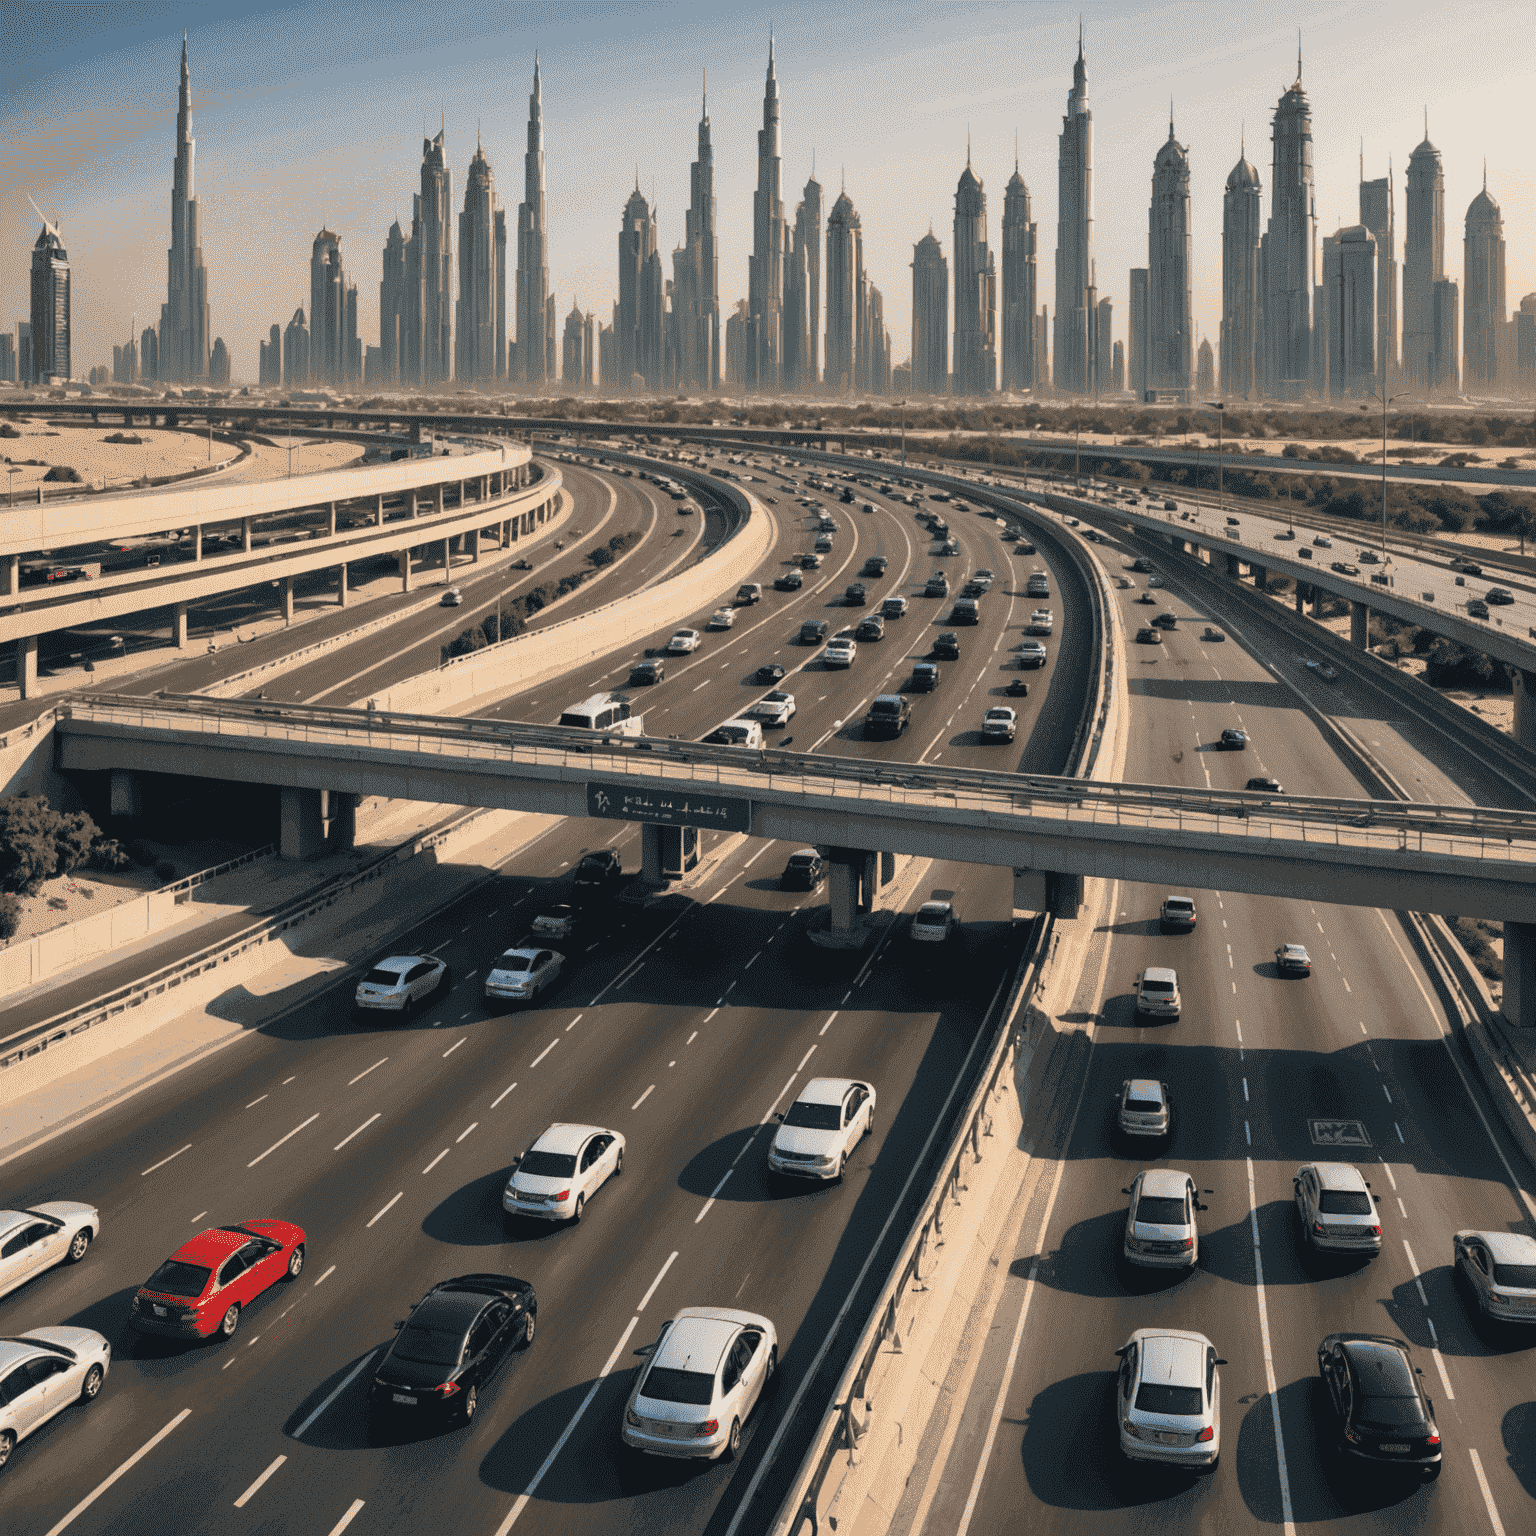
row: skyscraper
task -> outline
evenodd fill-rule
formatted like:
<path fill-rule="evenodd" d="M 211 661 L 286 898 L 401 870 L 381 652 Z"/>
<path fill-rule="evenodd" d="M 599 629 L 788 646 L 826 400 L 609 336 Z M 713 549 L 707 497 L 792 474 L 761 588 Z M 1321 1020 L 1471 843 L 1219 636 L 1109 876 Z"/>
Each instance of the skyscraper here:
<path fill-rule="evenodd" d="M 1187 149 L 1176 141 L 1171 111 L 1169 137 L 1155 157 L 1149 218 L 1148 359 L 1148 389 L 1173 393 L 1181 400 L 1187 399 L 1192 385 L 1193 351 L 1190 202 L 1190 173 Z"/>
<path fill-rule="evenodd" d="M 296 310 L 283 334 L 283 385 L 289 388 L 306 386 L 309 379 L 310 336 L 305 320 L 304 310 L 300 307 Z"/>
<path fill-rule="evenodd" d="M 1438 373 L 1433 360 L 1435 348 L 1434 285 L 1444 277 L 1444 179 L 1440 152 L 1428 139 L 1426 113 L 1425 138 L 1413 152 L 1408 165 L 1403 287 L 1403 370 L 1409 382 L 1431 388 Z"/>
<path fill-rule="evenodd" d="M 455 378 L 462 383 L 493 381 L 505 372 L 505 215 L 497 203 L 493 170 L 479 141 L 466 178 L 464 205 L 459 220 L 459 293 L 456 309 Z"/>
<path fill-rule="evenodd" d="M 1035 385 L 1035 349 L 1034 332 L 1037 280 L 1036 226 L 1031 220 L 1031 197 L 1019 171 L 1016 151 L 1015 171 L 1006 186 L 1002 222 L 1001 349 L 1001 388 L 1005 391 L 1032 389 Z"/>
<path fill-rule="evenodd" d="M 1113 301 L 1107 297 L 1099 300 L 1095 310 L 1097 347 L 1101 365 L 1095 376 L 1095 395 L 1109 384 L 1109 372 L 1113 346 Z"/>
<path fill-rule="evenodd" d="M 1376 305 L 1377 339 L 1377 376 L 1385 388 L 1391 381 L 1398 365 L 1398 276 L 1395 249 L 1395 209 L 1391 176 L 1368 181 L 1363 178 L 1363 150 L 1359 196 L 1359 222 L 1372 233 L 1376 243 L 1378 267 Z"/>
<path fill-rule="evenodd" d="M 812 173 L 797 207 L 784 280 L 783 371 L 785 388 L 801 391 L 815 390 L 820 378 L 820 320 L 822 269 L 822 188 Z"/>
<path fill-rule="evenodd" d="M 1281 98 L 1273 118 L 1272 201 L 1271 216 L 1260 246 L 1263 302 L 1265 393 L 1273 399 L 1300 399 L 1312 384 L 1311 334 L 1314 291 L 1317 281 L 1316 223 L 1310 107 L 1301 79 L 1301 59 L 1299 49 L 1297 79 Z"/>
<path fill-rule="evenodd" d="M 1465 385 L 1470 389 L 1487 388 L 1499 382 L 1499 336 L 1507 323 L 1506 312 L 1505 245 L 1500 208 L 1487 192 L 1485 171 L 1483 188 L 1470 204 L 1466 215 L 1464 257 L 1465 309 L 1464 317 Z"/>
<path fill-rule="evenodd" d="M 578 389 L 582 387 L 587 369 L 585 350 L 586 323 L 577 303 L 573 299 L 573 307 L 564 324 L 562 355 L 562 382 L 567 389 Z"/>
<path fill-rule="evenodd" d="M 143 380 L 152 380 L 158 378 L 158 334 L 155 327 L 149 325 L 140 334 L 140 373 Z"/>
<path fill-rule="evenodd" d="M 230 361 L 228 352 L 222 337 L 218 337 L 211 348 L 208 378 L 210 385 L 228 386 L 230 379 Z"/>
<path fill-rule="evenodd" d="M 619 239 L 619 299 L 615 314 L 617 388 L 624 389 L 661 389 L 664 349 L 663 320 L 664 282 L 654 213 L 636 184 L 636 188 L 626 203 Z"/>
<path fill-rule="evenodd" d="M 968 149 L 967 164 L 959 180 L 955 197 L 954 226 L 954 392 L 958 395 L 984 395 L 996 389 L 996 267 L 987 242 L 986 203 L 983 185 L 972 171 Z"/>
<path fill-rule="evenodd" d="M 549 345 L 547 312 L 550 299 L 547 230 L 547 208 L 540 66 L 536 55 L 533 89 L 530 96 L 525 159 L 525 200 L 519 205 L 516 286 L 516 331 L 518 382 L 539 385 L 546 377 Z"/>
<path fill-rule="evenodd" d="M 864 330 L 866 364 L 861 367 L 864 388 L 874 395 L 890 394 L 891 383 L 890 339 L 888 329 L 884 323 L 883 296 L 880 289 L 872 283 L 865 283 Z"/>
<path fill-rule="evenodd" d="M 1449 395 L 1460 394 L 1460 350 L 1458 344 L 1460 313 L 1459 286 L 1453 279 L 1441 278 L 1434 284 L 1431 300 L 1432 350 L 1430 356 L 1428 386 L 1432 392 Z"/>
<path fill-rule="evenodd" d="M 1227 179 L 1223 203 L 1222 288 L 1222 316 L 1220 324 L 1220 389 L 1227 395 L 1249 399 L 1257 396 L 1259 379 L 1258 354 L 1260 304 L 1259 255 L 1262 235 L 1261 184 L 1257 170 L 1246 160 L 1245 147 Z"/>
<path fill-rule="evenodd" d="M 1145 401 L 1149 377 L 1149 348 L 1148 327 L 1149 305 L 1149 270 L 1142 267 L 1129 272 L 1129 290 L 1127 348 L 1128 383 L 1138 402 Z"/>
<path fill-rule="evenodd" d="M 1208 338 L 1201 340 L 1196 356 L 1195 388 L 1197 396 L 1204 397 L 1215 393 L 1216 386 L 1214 353 Z"/>
<path fill-rule="evenodd" d="M 1059 392 L 1089 394 L 1094 386 L 1096 359 L 1093 331 L 1097 301 L 1093 232 L 1092 123 L 1081 31 L 1079 49 L 1059 143 L 1058 180 L 1058 226 L 1055 273 L 1054 385 Z"/>
<path fill-rule="evenodd" d="M 452 291 L 451 174 L 446 165 L 444 131 L 424 141 L 419 193 L 413 199 L 412 234 L 405 248 L 406 280 L 405 346 L 401 366 L 402 380 L 422 387 L 448 381 L 451 376 Z"/>
<path fill-rule="evenodd" d="M 1379 273 L 1375 236 L 1363 225 L 1350 226 L 1323 240 L 1323 299 L 1319 325 L 1326 337 L 1327 394 L 1334 399 L 1367 397 L 1375 387 L 1377 355 L 1376 334 L 1376 296 Z"/>
<path fill-rule="evenodd" d="M 45 382 L 55 378 L 65 381 L 71 377 L 71 314 L 70 265 L 57 223 L 46 220 L 32 251 L 30 281 L 31 370 L 23 376 L 25 382 Z"/>
<path fill-rule="evenodd" d="M 269 330 L 269 339 L 260 343 L 260 357 L 259 384 L 266 387 L 276 387 L 282 384 L 282 330 L 275 322 Z"/>
<path fill-rule="evenodd" d="M 402 380 L 405 338 L 408 320 L 406 239 L 397 218 L 390 227 L 383 252 L 380 292 L 380 338 L 381 368 L 384 382 L 398 385 Z"/>
<path fill-rule="evenodd" d="M 194 157 L 195 153 L 190 102 L 190 80 L 185 32 L 181 56 L 176 150 L 173 172 L 171 245 L 168 254 L 168 292 L 159 327 L 159 378 L 170 382 L 191 383 L 207 377 L 210 348 L 210 317 L 200 239 L 199 205 L 195 195 Z"/>
<path fill-rule="evenodd" d="M 827 222 L 826 272 L 826 344 L 825 383 L 830 392 L 847 395 L 857 387 L 857 378 L 860 283 L 862 276 L 862 231 L 860 218 L 844 189 L 833 206 Z"/>
<path fill-rule="evenodd" d="M 787 236 L 781 190 L 781 161 L 779 107 L 773 43 L 771 38 L 763 107 L 763 126 L 758 133 L 758 180 L 754 198 L 754 232 L 753 253 L 749 260 L 749 387 L 765 391 L 778 389 L 782 354 L 781 315 L 783 304 L 783 273 Z"/>
<path fill-rule="evenodd" d="M 914 247 L 913 273 L 912 352 L 912 391 L 919 394 L 945 394 L 949 390 L 948 331 L 948 266 L 939 243 L 931 231 Z"/>
<path fill-rule="evenodd" d="M 686 213 L 684 248 L 674 256 L 674 309 L 677 324 L 679 386 L 690 391 L 716 391 L 720 382 L 720 326 L 712 148 L 706 96 L 701 103 L 697 156 L 690 168 L 690 205 Z"/>
<path fill-rule="evenodd" d="M 337 385 L 347 382 L 349 357 L 348 308 L 348 288 L 340 249 L 341 237 L 328 229 L 322 227 L 313 240 L 310 269 L 309 339 L 309 382 Z"/>

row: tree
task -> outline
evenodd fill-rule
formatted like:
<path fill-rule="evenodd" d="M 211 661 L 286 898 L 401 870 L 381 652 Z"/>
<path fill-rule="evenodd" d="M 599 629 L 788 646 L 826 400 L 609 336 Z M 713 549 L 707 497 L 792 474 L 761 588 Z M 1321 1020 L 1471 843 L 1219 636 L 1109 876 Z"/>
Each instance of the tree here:
<path fill-rule="evenodd" d="M 23 794 L 12 797 L 0 797 L 0 891 L 23 895 L 35 895 L 45 880 L 71 871 L 86 862 L 99 833 L 92 819 L 83 812 L 60 813 L 52 809 L 45 797 Z"/>

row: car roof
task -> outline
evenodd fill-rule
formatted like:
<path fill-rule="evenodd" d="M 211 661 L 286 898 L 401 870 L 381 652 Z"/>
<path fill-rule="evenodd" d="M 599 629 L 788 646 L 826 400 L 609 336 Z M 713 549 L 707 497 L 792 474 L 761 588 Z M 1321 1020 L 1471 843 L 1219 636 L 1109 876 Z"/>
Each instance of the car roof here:
<path fill-rule="evenodd" d="M 1186 1387 L 1203 1386 L 1205 1376 L 1206 1352 L 1210 1345 L 1204 1337 L 1196 1334 L 1170 1331 L 1147 1331 L 1141 1337 L 1141 1380 Z"/>
<path fill-rule="evenodd" d="M 505 959 L 512 956 L 523 956 L 532 958 L 541 952 L 542 946 L 525 946 L 509 947 L 503 951 L 500 958 Z"/>
<path fill-rule="evenodd" d="M 375 962 L 373 969 L 394 969 L 402 972 L 423 961 L 431 962 L 432 957 L 417 955 L 392 955 Z"/>
<path fill-rule="evenodd" d="M 1177 984 L 1177 974 L 1174 969 L 1163 967 L 1147 967 L 1143 973 L 1143 980 Z"/>
<path fill-rule="evenodd" d="M 1303 955 L 1307 954 L 1305 946 L 1298 943 L 1293 943 L 1287 942 L 1280 946 L 1281 951 L 1288 954 L 1299 954 Z"/>
<path fill-rule="evenodd" d="M 690 1308 L 674 1320 L 652 1358 L 653 1367 L 696 1371 L 711 1375 L 715 1373 L 727 1348 L 741 1326 L 734 1318 L 709 1314 Z"/>
<path fill-rule="evenodd" d="M 0 1341 L 0 1375 L 8 1373 L 10 1369 L 35 1354 L 47 1352 L 46 1347 L 41 1343 L 23 1338 L 7 1338 Z"/>
<path fill-rule="evenodd" d="M 200 1264 L 212 1267 L 252 1240 L 255 1234 L 248 1231 L 220 1227 L 206 1230 L 187 1240 L 170 1257 L 175 1261 Z"/>
<path fill-rule="evenodd" d="M 1406 1343 L 1383 1336 L 1342 1336 L 1337 1339 L 1368 1393 L 1374 1386 L 1377 1395 L 1418 1395 L 1413 1368 L 1408 1359 Z"/>
<path fill-rule="evenodd" d="M 531 1149 L 559 1153 L 576 1153 L 589 1137 L 600 1132 L 602 1128 L 587 1124 L 556 1122 L 548 1127 L 533 1144 Z"/>
<path fill-rule="evenodd" d="M 1170 893 L 1165 898 L 1165 904 L 1180 903 L 1193 905 L 1193 898 L 1187 896 Z"/>
<path fill-rule="evenodd" d="M 1486 1231 L 1469 1231 L 1457 1235 L 1477 1238 L 1487 1246 L 1495 1262 L 1502 1264 L 1536 1264 L 1536 1238 L 1518 1233 Z"/>
<path fill-rule="evenodd" d="M 840 1105 L 851 1088 L 858 1085 L 855 1079 L 822 1077 L 810 1080 L 797 1096 L 797 1103 L 829 1104 Z"/>
<path fill-rule="evenodd" d="M 437 1328 L 467 1327 L 485 1307 L 491 1298 L 484 1289 L 455 1289 L 451 1280 L 431 1289 L 412 1310 L 410 1322 Z"/>
<path fill-rule="evenodd" d="M 919 913 L 926 913 L 931 915 L 939 913 L 946 913 L 952 910 L 952 903 L 945 900 L 930 900 L 922 903 L 919 909 Z"/>
<path fill-rule="evenodd" d="M 818 852 L 813 848 L 803 848 L 796 851 L 790 855 L 791 862 L 797 859 L 814 859 L 819 858 Z"/>
<path fill-rule="evenodd" d="M 1145 1170 L 1142 1175 L 1141 1196 L 1183 1198 L 1188 1185 L 1192 1182 L 1188 1173 L 1182 1170 L 1161 1167 Z"/>
<path fill-rule="evenodd" d="M 1161 1101 L 1163 1097 L 1163 1087 L 1160 1081 L 1151 1079 L 1132 1079 L 1127 1081 L 1126 1087 L 1129 1092 L 1136 1096 L 1155 1099 Z"/>
<path fill-rule="evenodd" d="M 1322 1187 L 1331 1190 L 1365 1191 L 1367 1185 L 1357 1168 L 1347 1163 L 1327 1162 L 1320 1162 L 1312 1165 Z"/>

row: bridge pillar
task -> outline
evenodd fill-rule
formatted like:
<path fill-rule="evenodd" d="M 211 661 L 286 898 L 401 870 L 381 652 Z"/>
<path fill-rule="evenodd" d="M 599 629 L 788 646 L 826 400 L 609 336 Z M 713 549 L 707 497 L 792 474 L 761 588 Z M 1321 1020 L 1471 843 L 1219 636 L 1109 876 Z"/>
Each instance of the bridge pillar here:
<path fill-rule="evenodd" d="M 446 578 L 450 574 L 452 561 L 451 539 L 445 538 L 441 541 L 442 563 Z"/>
<path fill-rule="evenodd" d="M 285 625 L 291 625 L 294 617 L 294 579 L 292 575 L 282 578 L 280 590 L 282 614 Z"/>
<path fill-rule="evenodd" d="M 1304 615 L 1304 583 L 1297 582 L 1294 589 L 1294 612 L 1299 616 Z"/>
<path fill-rule="evenodd" d="M 646 823 L 641 828 L 642 879 L 647 882 L 662 883 L 679 879 L 697 866 L 699 859 L 698 834 L 697 828 Z"/>
<path fill-rule="evenodd" d="M 352 850 L 356 844 L 356 817 L 358 796 L 352 793 L 332 791 L 328 796 L 330 816 L 330 844 L 334 851 Z"/>
<path fill-rule="evenodd" d="M 141 779 L 138 773 L 129 770 L 113 769 L 110 774 L 109 809 L 113 817 L 139 817 L 142 813 Z"/>
<path fill-rule="evenodd" d="M 1503 987 L 1501 1011 L 1511 1025 L 1527 1029 L 1536 1028 L 1536 925 L 1506 921 L 1503 925 L 1504 952 L 1503 959 Z"/>
<path fill-rule="evenodd" d="M 472 563 L 479 563 L 481 556 L 481 532 L 478 528 L 470 531 L 467 536 L 469 554 Z"/>
<path fill-rule="evenodd" d="M 322 790 L 294 788 L 284 786 L 280 792 L 280 857 L 289 860 L 308 860 L 325 852 L 325 844 Z"/>
<path fill-rule="evenodd" d="M 20 698 L 24 700 L 37 696 L 37 670 L 38 638 L 34 636 L 19 637 L 15 643 L 16 664 L 15 668 Z"/>
<path fill-rule="evenodd" d="M 385 499 L 383 493 L 378 493 L 376 501 L 375 526 L 382 527 L 385 521 L 384 506 Z"/>
<path fill-rule="evenodd" d="M 1240 563 L 1238 557 L 1228 552 L 1226 556 L 1226 573 L 1229 578 L 1236 580 L 1240 578 Z"/>
<path fill-rule="evenodd" d="M 4 595 L 15 595 L 19 589 L 20 555 L 14 554 L 7 557 L 4 568 Z"/>
<path fill-rule="evenodd" d="M 193 530 L 193 557 L 195 562 L 200 562 L 204 558 L 203 531 L 202 525 L 196 525 Z"/>
<path fill-rule="evenodd" d="M 247 517 L 242 520 L 242 532 L 243 552 L 249 554 L 252 550 L 252 534 L 253 518 Z"/>
<path fill-rule="evenodd" d="M 438 514 L 442 514 L 445 509 L 445 505 L 446 487 L 445 483 L 439 483 L 436 488 L 435 509 Z"/>
<path fill-rule="evenodd" d="M 409 548 L 403 548 L 397 552 L 397 564 L 402 583 L 401 592 L 410 592 L 412 588 L 412 578 L 411 553 Z"/>
<path fill-rule="evenodd" d="M 1264 567 L 1250 563 L 1250 568 L 1255 588 L 1260 591 L 1265 591 L 1267 580 L 1267 571 Z"/>
<path fill-rule="evenodd" d="M 171 634 L 173 646 L 178 649 L 185 649 L 188 641 L 188 605 L 184 601 L 173 604 Z"/>
<path fill-rule="evenodd" d="M 1515 668 L 1513 672 L 1513 733 L 1515 740 L 1529 751 L 1536 751 L 1536 672 Z"/>
<path fill-rule="evenodd" d="M 1351 600 L 1350 609 L 1350 641 L 1353 646 L 1363 650 L 1368 648 L 1368 627 L 1370 611 L 1368 605 Z"/>
<path fill-rule="evenodd" d="M 334 537 L 337 530 L 337 502 L 331 501 L 328 505 L 328 535 Z"/>
<path fill-rule="evenodd" d="M 849 863 L 833 861 L 829 869 L 829 892 L 830 926 L 834 935 L 848 935 L 855 928 L 859 910 L 860 871 Z"/>
<path fill-rule="evenodd" d="M 347 564 L 343 562 L 338 568 L 337 603 L 339 607 L 347 608 L 349 600 L 349 573 Z"/>

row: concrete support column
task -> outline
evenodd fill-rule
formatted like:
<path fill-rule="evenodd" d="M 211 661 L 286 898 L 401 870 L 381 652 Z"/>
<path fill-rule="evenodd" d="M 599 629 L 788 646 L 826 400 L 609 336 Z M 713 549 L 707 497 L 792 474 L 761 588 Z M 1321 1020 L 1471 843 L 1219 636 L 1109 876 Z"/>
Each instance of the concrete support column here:
<path fill-rule="evenodd" d="M 24 700 L 35 697 L 37 693 L 37 668 L 38 638 L 34 636 L 18 638 L 15 643 L 16 673 L 20 698 Z"/>
<path fill-rule="evenodd" d="M 1264 567 L 1256 565 L 1250 565 L 1254 585 L 1257 590 L 1264 591 L 1267 580 L 1267 571 Z"/>
<path fill-rule="evenodd" d="M 1503 985 L 1501 1012 L 1512 1026 L 1527 1029 L 1536 1028 L 1536 925 L 1506 921 L 1503 925 Z"/>
<path fill-rule="evenodd" d="M 324 822 L 322 790 L 285 787 L 280 790 L 280 857 L 289 860 L 308 860 L 325 852 Z"/>
<path fill-rule="evenodd" d="M 337 603 L 339 607 L 347 607 L 349 600 L 349 573 L 347 564 L 343 562 L 338 568 Z"/>
<path fill-rule="evenodd" d="M 1304 611 L 1304 584 L 1298 582 L 1295 587 L 1294 592 L 1294 611 L 1299 616 L 1303 615 Z"/>
<path fill-rule="evenodd" d="M 512 520 L 503 520 L 500 526 L 500 545 L 502 549 L 507 548 L 511 540 L 513 525 Z"/>
<path fill-rule="evenodd" d="M 647 882 L 659 883 L 663 880 L 662 869 L 662 827 L 655 824 L 641 824 L 641 879 Z"/>
<path fill-rule="evenodd" d="M 472 563 L 479 563 L 481 556 L 481 531 L 477 529 L 470 531 L 467 537 L 468 541 L 468 550 Z"/>
<path fill-rule="evenodd" d="M 248 554 L 252 551 L 252 533 L 253 519 L 249 517 L 242 519 L 243 551 Z"/>
<path fill-rule="evenodd" d="M 409 494 L 409 502 L 410 516 L 413 520 L 419 515 L 418 506 L 418 498 L 414 488 Z"/>
<path fill-rule="evenodd" d="M 110 789 L 109 806 L 110 814 L 115 817 L 136 817 L 142 814 L 141 778 L 135 771 L 115 769 L 110 772 Z"/>
<path fill-rule="evenodd" d="M 193 530 L 193 560 L 199 562 L 204 558 L 204 550 L 203 529 L 201 525 L 196 525 Z"/>
<path fill-rule="evenodd" d="M 445 537 L 441 542 L 443 568 L 445 573 L 445 579 L 451 572 L 451 540 Z"/>
<path fill-rule="evenodd" d="M 1363 650 L 1368 649 L 1368 626 L 1370 610 L 1367 604 L 1352 601 L 1350 605 L 1350 617 L 1351 621 L 1350 636 L 1351 645 Z"/>
<path fill-rule="evenodd" d="M 383 493 L 378 493 L 376 501 L 375 526 L 383 527 L 385 519 L 385 512 L 384 505 L 385 499 Z"/>
<path fill-rule="evenodd" d="M 20 555 L 14 554 L 7 557 L 4 569 L 4 595 L 14 595 L 18 593 L 19 589 Z"/>
<path fill-rule="evenodd" d="M 833 934 L 849 934 L 855 926 L 859 911 L 860 870 L 848 863 L 832 862 L 829 868 L 829 885 L 830 927 Z"/>
<path fill-rule="evenodd" d="M 337 503 L 333 501 L 328 504 L 328 535 L 334 537 L 337 530 Z"/>
<path fill-rule="evenodd" d="M 461 509 L 466 503 L 466 481 L 462 479 L 458 482 L 458 497 L 457 504 Z"/>
<path fill-rule="evenodd" d="M 352 793 L 332 791 L 328 794 L 330 817 L 330 845 L 334 851 L 349 850 L 356 846 L 356 817 L 358 796 Z"/>
<path fill-rule="evenodd" d="M 401 591 L 406 592 L 412 591 L 412 578 L 411 555 L 409 548 L 403 548 L 397 552 L 398 568 L 402 583 Z"/>
<path fill-rule="evenodd" d="M 1515 740 L 1529 751 L 1536 752 L 1536 672 L 1515 668 L 1513 672 L 1513 733 Z"/>
<path fill-rule="evenodd" d="M 1226 556 L 1226 573 L 1229 578 L 1236 580 L 1240 578 L 1240 562 L 1237 556 L 1229 553 Z"/>
<path fill-rule="evenodd" d="M 445 509 L 446 485 L 440 482 L 436 488 L 436 512 L 441 515 Z"/>
<path fill-rule="evenodd" d="M 184 601 L 173 604 L 171 636 L 173 645 L 178 649 L 185 649 L 188 641 L 188 605 Z"/>
<path fill-rule="evenodd" d="M 282 578 L 280 587 L 282 614 L 285 625 L 291 625 L 294 617 L 294 580 L 292 576 Z"/>
<path fill-rule="evenodd" d="M 479 499 L 483 501 L 491 498 L 491 485 L 492 477 L 488 474 L 482 477 Z"/>

